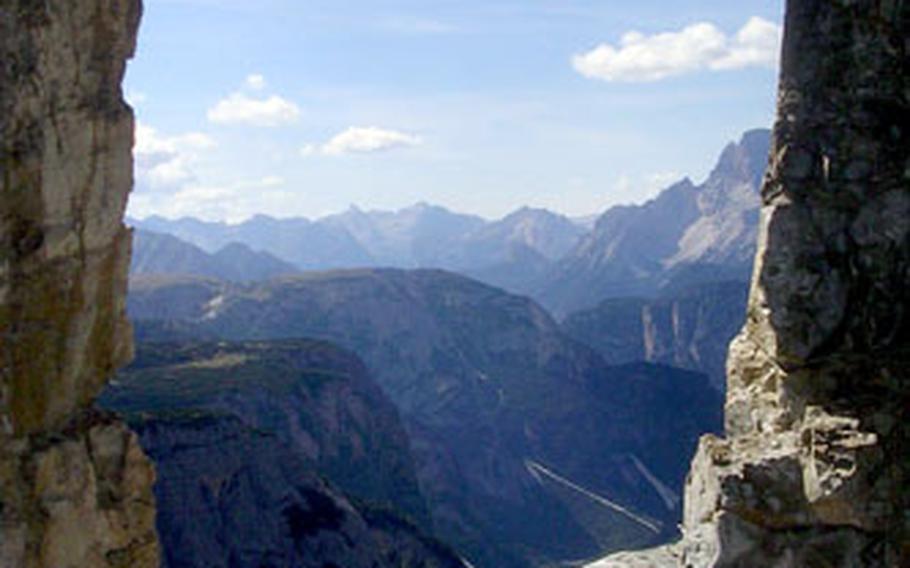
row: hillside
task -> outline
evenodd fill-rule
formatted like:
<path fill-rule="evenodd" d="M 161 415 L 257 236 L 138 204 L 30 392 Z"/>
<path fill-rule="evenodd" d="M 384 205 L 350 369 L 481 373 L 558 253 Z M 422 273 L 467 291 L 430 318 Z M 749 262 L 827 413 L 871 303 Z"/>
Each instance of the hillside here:
<path fill-rule="evenodd" d="M 140 338 L 150 340 L 194 336 L 240 340 L 307 336 L 332 341 L 359 354 L 404 418 L 414 451 L 421 488 L 428 500 L 437 533 L 478 566 L 527 566 L 664 540 L 672 534 L 680 513 L 676 502 L 689 455 L 701 433 L 719 428 L 720 399 L 702 375 L 644 364 L 609 368 L 595 352 L 569 339 L 545 311 L 529 300 L 459 276 L 439 271 L 365 270 L 315 274 L 244 287 L 209 281 L 135 281 L 128 304 Z M 634 512 L 632 518 L 539 475 L 530 463 L 541 465 L 576 484 Z"/>
<path fill-rule="evenodd" d="M 158 531 L 163 544 L 164 566 L 224 566 L 258 568 L 264 565 L 322 566 L 328 563 L 356 567 L 462 567 L 460 559 L 413 524 L 426 525 L 429 516 L 418 486 L 407 437 L 394 408 L 371 381 L 361 363 L 351 354 L 323 342 L 287 340 L 279 342 L 140 344 L 136 359 L 102 394 L 100 405 L 124 414 L 157 468 Z"/>

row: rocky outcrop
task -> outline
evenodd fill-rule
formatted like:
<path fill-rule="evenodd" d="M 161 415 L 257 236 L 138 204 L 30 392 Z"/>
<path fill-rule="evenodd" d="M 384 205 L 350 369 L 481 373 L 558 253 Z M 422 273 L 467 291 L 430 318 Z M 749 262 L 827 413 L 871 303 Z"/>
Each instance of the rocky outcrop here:
<path fill-rule="evenodd" d="M 883 1 L 792 0 L 788 3 L 778 115 L 770 169 L 764 184 L 760 242 L 746 326 L 730 347 L 725 439 L 706 437 L 695 457 L 685 496 L 684 540 L 676 548 L 670 565 L 702 566 L 869 567 L 910 565 L 910 498 L 908 475 L 910 332 L 910 48 L 910 3 Z"/>
<path fill-rule="evenodd" d="M 411 521 L 388 509 L 370 507 L 348 497 L 317 474 L 308 461 L 272 433 L 252 428 L 232 415 L 202 412 L 165 416 L 152 416 L 135 424 L 158 469 L 161 481 L 157 487 L 159 507 L 158 525 L 163 547 L 161 568 L 253 568 L 276 567 L 315 568 L 335 567 L 354 568 L 464 568 L 464 564 L 451 549 L 422 533 Z"/>
<path fill-rule="evenodd" d="M 464 568 L 457 555 L 429 535 L 429 516 L 417 482 L 406 434 L 395 411 L 354 355 L 324 342 L 289 340 L 272 342 L 159 344 L 140 344 L 136 359 L 104 392 L 98 404 L 124 414 L 159 471 L 155 492 L 158 508 L 157 526 L 163 549 L 162 568 L 362 567 Z"/>
<path fill-rule="evenodd" d="M 729 281 L 695 285 L 676 295 L 654 299 L 632 298 L 619 298 L 606 300 L 594 308 L 571 313 L 561 326 L 572 337 L 594 348 L 609 364 L 622 364 L 637 361 L 647 361 L 706 373 L 719 392 L 724 392 L 726 380 L 725 365 L 728 345 L 744 324 L 748 287 L 747 282 Z"/>
<path fill-rule="evenodd" d="M 129 422 L 143 424 L 151 415 L 162 426 L 172 417 L 190 413 L 232 417 L 248 428 L 275 437 L 309 463 L 308 468 L 331 482 L 334 486 L 357 499 L 384 504 L 423 524 L 429 517 L 419 489 L 407 437 L 397 411 L 368 374 L 362 362 L 354 354 L 322 341 L 295 340 L 231 343 L 185 343 L 139 344 L 135 361 L 101 394 L 99 406 L 123 414 Z M 157 493 L 167 493 L 166 487 L 173 482 L 161 473 Z M 161 453 L 155 446 L 145 447 L 153 459 Z M 162 515 L 170 514 L 160 503 Z M 193 478 L 184 471 L 180 477 Z"/>
<path fill-rule="evenodd" d="M 158 554 L 151 486 L 154 475 L 133 434 L 115 419 L 86 409 L 115 368 L 131 356 L 131 335 L 124 310 L 130 234 L 121 221 L 132 182 L 132 112 L 123 101 L 120 85 L 127 59 L 133 53 L 140 12 L 138 0 L 57 0 L 38 2 L 0 0 L 0 349 L 0 565 L 14 567 L 156 567 Z"/>

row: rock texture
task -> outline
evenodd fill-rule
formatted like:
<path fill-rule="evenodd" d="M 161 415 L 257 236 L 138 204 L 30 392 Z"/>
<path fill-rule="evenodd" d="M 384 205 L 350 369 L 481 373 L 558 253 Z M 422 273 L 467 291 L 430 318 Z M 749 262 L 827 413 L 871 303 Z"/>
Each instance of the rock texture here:
<path fill-rule="evenodd" d="M 144 445 L 151 450 L 163 482 L 158 488 L 160 511 L 158 523 L 163 545 L 162 568 L 462 568 L 466 566 L 451 549 L 424 534 L 414 524 L 388 509 L 369 507 L 350 498 L 318 476 L 307 461 L 272 434 L 251 428 L 230 415 L 199 414 L 158 418 L 153 417 L 138 425 Z"/>
<path fill-rule="evenodd" d="M 760 243 L 746 326 L 730 347 L 725 439 L 706 437 L 695 457 L 685 496 L 684 540 L 674 551 L 679 564 L 689 566 L 780 566 L 896 567 L 910 565 L 910 493 L 908 452 L 910 395 L 910 44 L 910 3 L 887 1 L 792 0 L 788 2 L 778 117 L 770 169 L 764 184 Z M 664 551 L 648 553 L 655 566 L 658 558 Z"/>
<path fill-rule="evenodd" d="M 132 112 L 123 101 L 120 85 L 127 59 L 133 53 L 140 12 L 138 0 L 53 0 L 45 2 L 2 0 L 0 4 L 0 397 L 0 565 L 14 567 L 156 567 L 158 554 L 151 486 L 154 474 L 130 430 L 112 418 L 86 409 L 115 368 L 127 360 L 131 351 L 130 330 L 124 314 L 130 235 L 121 222 L 132 179 Z"/>

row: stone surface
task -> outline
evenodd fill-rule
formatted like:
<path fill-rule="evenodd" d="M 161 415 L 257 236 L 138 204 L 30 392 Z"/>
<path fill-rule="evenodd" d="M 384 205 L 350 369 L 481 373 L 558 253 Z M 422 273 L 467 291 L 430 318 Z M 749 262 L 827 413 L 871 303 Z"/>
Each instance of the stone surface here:
<path fill-rule="evenodd" d="M 144 455 L 135 435 L 120 422 L 107 415 L 89 412 L 79 416 L 65 430 L 4 444 L 0 450 L 0 492 L 4 504 L 0 529 L 0 565 L 14 567 L 46 566 L 56 568 L 157 566 L 158 547 L 154 529 L 155 509 L 150 490 L 155 478 L 154 470 Z"/>
<path fill-rule="evenodd" d="M 654 565 L 803 567 L 808 566 L 869 567 L 910 566 L 910 491 L 908 487 L 908 409 L 910 405 L 910 194 L 910 3 L 887 1 L 792 0 L 788 2 L 778 117 L 769 172 L 765 179 L 759 247 L 746 325 L 729 349 L 725 439 L 705 437 L 693 462 L 685 497 L 684 539 L 673 550 L 677 559 Z"/>
<path fill-rule="evenodd" d="M 120 422 L 85 410 L 116 367 L 131 357 L 131 334 L 124 310 L 130 235 L 121 222 L 132 180 L 132 112 L 123 101 L 120 85 L 127 59 L 132 55 L 141 8 L 138 0 L 55 0 L 44 2 L 0 0 L 0 391 L 0 565 L 59 568 L 156 566 L 158 554 L 151 489 L 154 474 L 133 436 Z"/>

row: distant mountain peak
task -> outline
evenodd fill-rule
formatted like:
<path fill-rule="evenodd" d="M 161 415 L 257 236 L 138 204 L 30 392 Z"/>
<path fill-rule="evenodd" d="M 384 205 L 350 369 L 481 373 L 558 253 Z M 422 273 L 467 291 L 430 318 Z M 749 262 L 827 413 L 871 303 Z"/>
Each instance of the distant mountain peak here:
<path fill-rule="evenodd" d="M 561 313 L 596 304 L 607 298 L 623 296 L 652 296 L 674 278 L 673 273 L 702 265 L 704 275 L 721 274 L 727 277 L 748 278 L 757 237 L 760 184 L 767 165 L 770 142 L 770 130 L 756 129 L 744 133 L 738 141 L 729 143 L 722 151 L 716 165 L 704 183 L 696 186 L 688 177 L 675 183 L 644 204 L 611 208 L 598 219 L 593 230 L 553 268 L 536 291 L 545 304 Z"/>
<path fill-rule="evenodd" d="M 767 129 L 755 129 L 744 133 L 738 142 L 730 142 L 723 151 L 708 180 L 716 176 L 737 177 L 757 184 L 760 180 L 767 165 L 770 145 L 771 131 Z"/>

